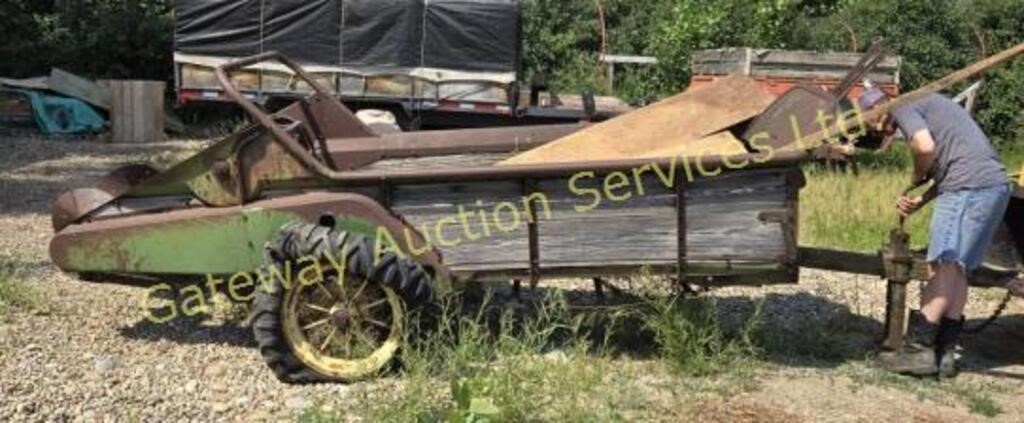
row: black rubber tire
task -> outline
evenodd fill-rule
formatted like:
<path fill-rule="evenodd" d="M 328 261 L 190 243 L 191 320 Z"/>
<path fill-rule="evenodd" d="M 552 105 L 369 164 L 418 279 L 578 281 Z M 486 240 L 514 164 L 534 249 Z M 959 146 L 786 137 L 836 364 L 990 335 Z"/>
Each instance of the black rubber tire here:
<path fill-rule="evenodd" d="M 292 223 L 283 226 L 274 241 L 267 245 L 265 260 L 268 266 L 281 266 L 286 261 L 308 256 L 323 257 L 329 252 L 336 257 L 344 251 L 347 255 L 346 269 L 349 277 L 364 278 L 391 288 L 404 300 L 406 310 L 415 310 L 431 303 L 433 299 L 432 275 L 422 266 L 411 260 L 387 252 L 374 267 L 374 240 L 368 237 L 316 224 Z M 347 382 L 319 374 L 309 369 L 295 356 L 282 331 L 281 324 L 281 311 L 286 291 L 277 285 L 274 290 L 258 289 L 253 301 L 253 331 L 261 356 L 280 381 L 288 383 Z"/>

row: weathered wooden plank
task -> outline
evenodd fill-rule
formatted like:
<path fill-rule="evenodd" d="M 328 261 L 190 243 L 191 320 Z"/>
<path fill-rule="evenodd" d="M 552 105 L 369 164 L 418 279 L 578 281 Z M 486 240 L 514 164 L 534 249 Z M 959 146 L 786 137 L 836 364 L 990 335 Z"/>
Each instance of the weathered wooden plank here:
<path fill-rule="evenodd" d="M 848 53 L 772 50 L 763 50 L 743 48 L 698 51 L 693 54 L 692 72 L 697 75 L 726 75 L 737 72 L 754 77 L 797 79 L 842 79 L 850 71 L 862 56 L 858 53 Z M 884 83 L 898 83 L 900 63 L 899 57 L 890 56 L 883 59 L 868 76 L 873 81 Z"/>
<path fill-rule="evenodd" d="M 49 89 L 66 96 L 77 98 L 101 109 L 108 110 L 111 108 L 111 93 L 92 80 L 86 79 L 57 68 L 53 68 L 47 82 Z"/>
<path fill-rule="evenodd" d="M 581 202 L 579 196 L 569 191 L 566 179 L 540 181 L 535 202 L 539 215 L 540 268 L 599 267 L 619 262 L 622 266 L 675 265 L 677 257 L 677 233 L 674 192 L 650 180 L 649 194 L 620 202 L 605 201 L 597 208 L 581 213 L 574 208 Z M 520 183 L 511 181 L 456 184 L 404 185 L 393 189 L 393 209 L 422 231 L 427 239 L 442 250 L 447 264 L 457 271 L 486 271 L 498 269 L 529 269 L 529 253 L 526 215 Z M 790 212 L 786 175 L 789 171 L 762 170 L 742 172 L 696 181 L 687 189 L 687 258 L 695 260 L 777 263 L 790 252 L 788 229 L 780 219 Z M 504 204 L 502 211 L 495 217 L 495 206 Z"/>
<path fill-rule="evenodd" d="M 626 213 L 604 210 L 581 214 L 571 212 L 556 215 L 554 219 L 540 221 L 542 264 L 551 265 L 563 260 L 577 261 L 583 258 L 598 263 L 605 260 L 636 258 L 641 259 L 657 259 L 672 262 L 676 259 L 676 226 L 674 210 L 668 206 L 662 209 L 647 209 L 645 213 Z M 771 203 L 761 203 L 756 207 L 749 203 L 736 201 L 718 204 L 700 204 L 687 206 L 687 256 L 708 258 L 727 257 L 770 260 L 786 255 L 787 247 L 781 222 L 762 220 L 764 212 L 785 213 L 784 202 L 775 202 L 777 208 L 770 208 Z"/>

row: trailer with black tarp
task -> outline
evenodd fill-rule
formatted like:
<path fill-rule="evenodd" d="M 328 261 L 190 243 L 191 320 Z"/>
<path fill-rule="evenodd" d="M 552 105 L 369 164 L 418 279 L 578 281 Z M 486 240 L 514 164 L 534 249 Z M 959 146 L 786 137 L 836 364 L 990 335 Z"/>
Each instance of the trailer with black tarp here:
<path fill-rule="evenodd" d="M 234 58 L 278 50 L 295 59 L 352 109 L 376 108 L 393 112 L 404 127 L 452 127 L 577 121 L 586 117 L 582 110 L 544 110 L 529 106 L 529 94 L 524 92 L 522 102 L 517 74 L 521 53 L 521 6 L 518 0 L 179 0 L 175 1 L 174 62 L 178 100 L 183 103 L 198 101 L 227 101 L 214 76 L 214 68 Z M 300 98 L 312 90 L 285 67 L 257 64 L 232 77 L 243 93 L 260 102 Z"/>

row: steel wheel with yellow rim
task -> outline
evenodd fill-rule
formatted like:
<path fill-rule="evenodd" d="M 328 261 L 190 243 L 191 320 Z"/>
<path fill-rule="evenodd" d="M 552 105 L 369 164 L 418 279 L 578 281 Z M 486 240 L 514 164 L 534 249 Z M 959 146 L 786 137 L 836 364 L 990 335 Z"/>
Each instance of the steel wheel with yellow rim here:
<path fill-rule="evenodd" d="M 254 333 L 264 359 L 280 380 L 292 383 L 331 381 L 355 381 L 376 375 L 392 361 L 401 347 L 403 336 L 404 307 L 430 301 L 430 275 L 417 263 L 389 254 L 374 262 L 372 240 L 362 235 L 348 233 L 323 226 L 303 224 L 290 224 L 283 228 L 277 240 L 268 247 L 268 260 L 281 270 L 290 269 L 294 275 L 302 272 L 294 264 L 290 267 L 282 265 L 290 260 L 293 264 L 303 257 L 325 258 L 327 254 L 333 254 L 337 263 L 343 255 L 346 263 L 343 272 L 336 271 L 324 259 L 323 277 L 309 280 L 293 277 L 291 287 L 280 287 L 272 292 L 259 291 L 254 301 Z"/>
<path fill-rule="evenodd" d="M 284 335 L 297 358 L 318 374 L 344 380 L 353 380 L 365 377 L 384 367 L 394 356 L 402 342 L 402 302 L 393 289 L 365 279 L 356 283 L 338 283 L 346 278 L 330 277 L 325 282 L 307 286 L 299 286 L 287 293 L 282 312 L 282 327 Z"/>

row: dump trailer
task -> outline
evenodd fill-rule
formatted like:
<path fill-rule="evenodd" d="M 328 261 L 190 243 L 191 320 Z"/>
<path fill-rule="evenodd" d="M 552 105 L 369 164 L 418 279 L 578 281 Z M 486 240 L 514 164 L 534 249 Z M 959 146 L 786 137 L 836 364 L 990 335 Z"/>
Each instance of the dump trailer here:
<path fill-rule="evenodd" d="M 262 357 L 280 379 L 287 382 L 350 381 L 371 376 L 390 362 L 403 340 L 403 310 L 426 306 L 462 286 L 484 280 L 524 280 L 535 284 L 545 278 L 629 275 L 642 270 L 673 277 L 676 282 L 713 286 L 797 283 L 801 265 L 877 275 L 890 280 L 890 312 L 886 346 L 897 349 L 902 339 L 906 282 L 922 276 L 922 257 L 909 251 L 906 235 L 897 229 L 878 255 L 798 247 L 799 192 L 805 182 L 799 165 L 808 155 L 806 149 L 751 150 L 727 156 L 706 155 L 501 165 L 505 160 L 588 129 L 579 124 L 374 135 L 328 91 L 292 60 L 272 51 L 217 67 L 221 89 L 248 113 L 255 123 L 162 173 L 145 166 L 125 166 L 99 181 L 95 188 L 71 190 L 54 201 L 51 257 L 58 268 L 94 279 L 154 286 L 184 279 L 218 280 L 214 287 L 253 301 L 253 330 Z M 315 92 L 274 114 L 266 114 L 232 83 L 230 73 L 267 60 L 286 66 Z M 765 113 L 814 118 L 824 102 L 806 105 L 783 97 Z M 1009 279 L 1016 269 L 997 268 L 974 280 L 997 286 Z M 774 126 L 762 116 L 733 129 L 738 136 L 750 128 Z M 795 97 L 827 98 L 831 93 L 805 86 Z M 783 134 L 773 134 L 768 141 L 784 146 Z M 772 109 L 792 105 L 786 114 Z M 809 134 L 804 141 L 826 138 Z"/>

